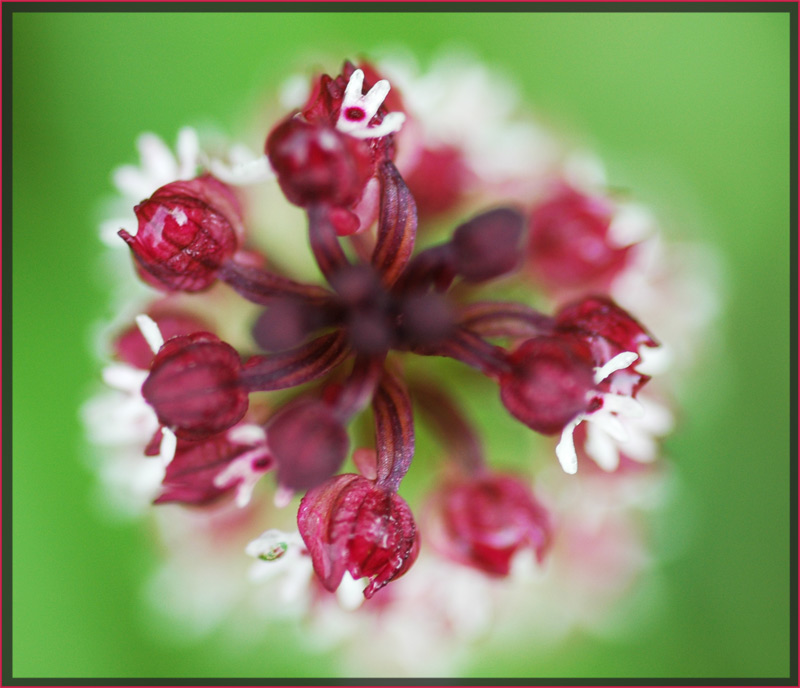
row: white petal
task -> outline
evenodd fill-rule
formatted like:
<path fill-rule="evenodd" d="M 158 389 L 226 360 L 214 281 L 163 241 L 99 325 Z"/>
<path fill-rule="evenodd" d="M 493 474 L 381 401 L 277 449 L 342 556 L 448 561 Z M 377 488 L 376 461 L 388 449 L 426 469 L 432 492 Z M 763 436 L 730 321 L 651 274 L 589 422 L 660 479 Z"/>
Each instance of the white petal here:
<path fill-rule="evenodd" d="M 177 447 L 177 436 L 169 429 L 165 427 L 162 430 L 162 437 L 159 449 L 159 458 L 163 466 L 166 467 L 172 460 L 174 458 Z"/>
<path fill-rule="evenodd" d="M 151 133 L 144 133 L 137 139 L 137 146 L 139 150 L 143 170 L 153 187 L 147 195 L 151 193 L 164 184 L 176 180 L 178 173 L 178 169 L 176 161 L 169 147 L 157 136 Z"/>
<path fill-rule="evenodd" d="M 610 413 L 614 413 L 633 418 L 642 418 L 645 413 L 644 409 L 638 401 L 627 395 L 609 394 L 603 394 L 603 405 L 601 411 Z"/>
<path fill-rule="evenodd" d="M 147 371 L 143 371 L 126 364 L 113 364 L 105 367 L 102 371 L 103 380 L 110 386 L 123 391 L 134 393 L 139 393 L 144 382 L 148 375 Z"/>
<path fill-rule="evenodd" d="M 617 446 L 606 433 L 595 424 L 591 423 L 587 427 L 587 439 L 585 445 L 585 449 L 587 453 L 603 470 L 612 471 L 618 467 L 619 463 L 619 452 Z"/>
<path fill-rule="evenodd" d="M 601 409 L 587 416 L 587 420 L 597 424 L 600 428 L 617 441 L 624 442 L 628 440 L 629 436 L 628 431 L 618 417 L 605 409 Z"/>
<path fill-rule="evenodd" d="M 155 321 L 145 314 L 138 314 L 135 319 L 137 325 L 142 335 L 154 354 L 157 354 L 164 343 L 163 335 Z"/>
<path fill-rule="evenodd" d="M 573 433 L 578 424 L 585 418 L 582 414 L 566 425 L 562 432 L 561 438 L 556 448 L 556 455 L 564 471 L 569 474 L 575 474 L 577 471 L 577 456 L 574 444 Z"/>
<path fill-rule="evenodd" d="M 352 136 L 358 138 L 378 138 L 399 131 L 405 121 L 405 114 L 398 112 L 392 112 L 387 115 L 380 124 L 375 126 L 346 132 Z"/>
<path fill-rule="evenodd" d="M 131 199 L 142 200 L 150 196 L 156 188 L 150 178 L 141 172 L 139 168 L 133 165 L 125 165 L 115 169 L 112 174 L 112 180 L 117 189 L 126 197 Z"/>
<path fill-rule="evenodd" d="M 229 166 L 219 160 L 209 160 L 209 168 L 214 175 L 224 182 L 234 185 L 249 185 L 264 182 L 274 178 L 275 174 L 270 165 L 265 155 L 249 161 L 236 163 Z"/>
<path fill-rule="evenodd" d="M 639 373 L 650 376 L 662 374 L 670 367 L 673 358 L 671 350 L 665 345 L 654 347 L 650 347 L 642 345 L 639 349 L 639 362 L 634 369 Z"/>
<path fill-rule="evenodd" d="M 391 88 L 389 83 L 386 79 L 376 82 L 367 94 L 361 99 L 362 105 L 366 113 L 365 121 L 368 122 L 377 112 L 380 107 L 383 103 Z"/>
<path fill-rule="evenodd" d="M 655 222 L 652 213 L 646 208 L 640 205 L 630 203 L 621 206 L 614 216 L 609 226 L 608 233 L 608 239 L 612 246 L 623 247 L 642 241 L 655 230 Z"/>
<path fill-rule="evenodd" d="M 276 508 L 284 508 L 290 504 L 294 496 L 294 491 L 288 488 L 278 486 L 274 496 L 273 502 Z"/>
<path fill-rule="evenodd" d="M 177 154 L 179 165 L 177 179 L 192 179 L 195 175 L 198 162 L 199 150 L 199 142 L 196 130 L 190 127 L 184 127 L 178 132 L 177 147 Z"/>
<path fill-rule="evenodd" d="M 230 429 L 227 434 L 227 438 L 234 443 L 247 445 L 260 443 L 265 441 L 266 434 L 262 426 L 251 423 L 247 423 L 238 425 Z"/>
<path fill-rule="evenodd" d="M 364 74 L 362 70 L 358 69 L 353 72 L 347 85 L 344 94 L 341 108 L 343 110 L 348 107 L 358 104 L 362 97 Z"/>
<path fill-rule="evenodd" d="M 616 371 L 624 369 L 628 367 L 638 358 L 638 353 L 625 351 L 615 356 L 608 361 L 601 367 L 595 369 L 594 376 L 595 385 Z"/>
<path fill-rule="evenodd" d="M 349 572 L 345 572 L 341 582 L 336 591 L 337 601 L 342 608 L 347 611 L 353 611 L 361 606 L 364 601 L 363 591 L 368 583 L 369 578 L 354 579 Z"/>

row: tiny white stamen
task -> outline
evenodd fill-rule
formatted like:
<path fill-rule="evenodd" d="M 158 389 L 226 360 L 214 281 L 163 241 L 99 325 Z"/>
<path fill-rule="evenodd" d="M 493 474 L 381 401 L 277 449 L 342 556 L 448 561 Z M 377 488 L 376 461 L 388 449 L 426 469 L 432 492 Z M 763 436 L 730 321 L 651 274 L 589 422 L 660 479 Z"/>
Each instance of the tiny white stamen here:
<path fill-rule="evenodd" d="M 136 323 L 142 335 L 155 355 L 164 344 L 164 338 L 158 326 L 154 320 L 148 316 L 143 314 L 138 314 L 135 318 Z"/>
<path fill-rule="evenodd" d="M 615 372 L 629 367 L 638 357 L 638 353 L 626 351 L 619 354 L 613 357 L 602 366 L 595 369 L 594 376 L 594 382 L 597 384 Z"/>
<path fill-rule="evenodd" d="M 573 433 L 578 424 L 586 418 L 582 413 L 565 426 L 562 432 L 560 441 L 556 447 L 556 455 L 564 471 L 569 474 L 575 474 L 577 471 L 577 454 L 575 449 Z"/>

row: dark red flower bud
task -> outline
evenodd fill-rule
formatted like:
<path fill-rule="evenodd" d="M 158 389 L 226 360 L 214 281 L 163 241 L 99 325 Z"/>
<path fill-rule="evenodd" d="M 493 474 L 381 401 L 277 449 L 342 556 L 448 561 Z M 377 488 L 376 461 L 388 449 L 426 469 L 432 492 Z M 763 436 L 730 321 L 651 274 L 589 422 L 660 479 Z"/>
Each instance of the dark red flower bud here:
<path fill-rule="evenodd" d="M 509 573 L 513 556 L 522 548 L 529 547 L 534 550 L 538 561 L 542 561 L 551 541 L 551 525 L 548 513 L 537 501 L 529 487 L 521 480 L 511 476 L 486 473 L 446 483 L 435 497 L 435 527 L 432 539 L 434 546 L 448 557 L 493 575 L 504 576 Z"/>
<path fill-rule="evenodd" d="M 562 308 L 556 315 L 556 329 L 562 332 L 581 333 L 590 338 L 594 354 L 600 354 L 596 365 L 602 365 L 615 355 L 623 351 L 637 352 L 640 346 L 657 347 L 658 343 L 637 320 L 608 297 L 592 296 Z M 605 352 L 601 350 L 604 346 L 609 349 Z"/>
<path fill-rule="evenodd" d="M 499 208 L 481 214 L 461 225 L 454 232 L 452 241 L 456 270 L 467 282 L 480 282 L 495 278 L 512 271 L 520 262 L 520 242 L 523 234 L 524 222 L 523 216 L 511 208 Z"/>
<path fill-rule="evenodd" d="M 424 148 L 410 173 L 404 174 L 404 179 L 415 200 L 420 218 L 426 218 L 444 213 L 454 208 L 464 193 L 469 173 L 461 152 L 451 146 L 432 149 Z"/>
<path fill-rule="evenodd" d="M 367 599 L 386 584 L 402 575 L 411 567 L 418 553 L 419 541 L 416 525 L 409 507 L 399 495 L 381 489 L 372 481 L 356 474 L 342 474 L 306 494 L 300 504 L 298 515 L 298 528 L 311 556 L 314 569 L 326 590 L 335 591 L 346 570 L 356 579 L 367 577 L 371 580 L 363 593 Z"/>
<path fill-rule="evenodd" d="M 271 420 L 266 428 L 269 448 L 277 463 L 277 481 L 282 486 L 295 491 L 301 491 L 317 486 L 332 476 L 342 465 L 349 449 L 349 439 L 345 428 L 327 404 L 317 400 L 305 400 L 284 406 Z"/>
<path fill-rule="evenodd" d="M 129 245 L 135 257 L 140 276 L 151 285 L 163 290 L 199 291 L 207 288 L 215 281 L 218 268 L 236 252 L 241 225 L 236 202 L 231 191 L 223 184 L 208 174 L 190 181 L 173 182 L 158 189 L 151 197 L 134 208 L 139 223 L 136 237 L 123 230 L 118 233 Z"/>
<path fill-rule="evenodd" d="M 339 206 L 350 206 L 359 200 L 369 179 L 374 173 L 375 167 L 369 145 L 364 140 L 345 135 L 330 125 L 309 123 L 295 117 L 286 120 L 277 126 L 268 136 L 265 149 L 282 189 L 289 202 L 302 207 L 323 203 Z"/>
<path fill-rule="evenodd" d="M 534 208 L 530 214 L 528 251 L 529 261 L 536 277 L 549 286 L 555 288 L 579 287 L 584 288 L 605 288 L 610 280 L 620 272 L 625 265 L 629 248 L 614 245 L 609 236 L 609 230 L 614 210 L 610 202 L 602 198 L 585 195 L 567 186 L 563 186 L 551 197 Z"/>
<path fill-rule="evenodd" d="M 545 434 L 555 434 L 561 432 L 568 423 L 581 413 L 587 411 L 592 398 L 590 394 L 595 388 L 592 356 L 588 345 L 580 339 L 563 336 L 539 336 L 526 341 L 508 356 L 509 370 L 500 376 L 501 400 L 509 412 L 519 420 L 538 432 Z"/>
<path fill-rule="evenodd" d="M 240 382 L 241 364 L 238 352 L 211 333 L 196 333 L 191 335 L 175 337 L 165 342 L 154 359 L 150 373 L 142 387 L 142 395 L 153 407 L 160 423 L 172 429 L 179 438 L 194 440 L 202 439 L 231 427 L 243 417 L 248 407 L 248 392 Z"/>
<path fill-rule="evenodd" d="M 117 357 L 128 364 L 141 369 L 149 369 L 154 357 L 154 353 L 142 334 L 138 326 L 133 325 L 120 334 L 114 342 L 114 350 Z M 186 335 L 196 332 L 205 331 L 209 329 L 207 325 L 193 316 L 180 313 L 172 313 L 154 314 L 149 315 L 156 323 L 162 336 L 166 340 L 179 335 Z"/>

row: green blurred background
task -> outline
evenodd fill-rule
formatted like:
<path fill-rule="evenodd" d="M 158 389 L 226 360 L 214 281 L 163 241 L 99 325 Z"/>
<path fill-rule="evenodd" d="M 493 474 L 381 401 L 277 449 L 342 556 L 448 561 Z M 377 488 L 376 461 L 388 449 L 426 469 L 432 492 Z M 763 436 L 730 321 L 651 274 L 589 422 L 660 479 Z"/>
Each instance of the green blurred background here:
<path fill-rule="evenodd" d="M 112 192 L 109 175 L 114 166 L 135 160 L 134 140 L 142 130 L 154 131 L 172 143 L 180 125 L 212 122 L 234 134 L 256 101 L 266 97 L 305 54 L 347 56 L 392 44 L 410 48 L 424 64 L 444 44 L 456 42 L 517 80 L 527 100 L 568 131 L 579 132 L 607 162 L 611 183 L 632 188 L 677 235 L 715 243 L 725 260 L 727 293 L 722 336 L 684 402 L 680 431 L 668 442 L 684 486 L 665 518 L 666 536 L 680 541 L 680 555 L 663 564 L 666 605 L 632 637 L 601 639 L 579 634 L 559 651 L 533 662 L 518 650 L 478 652 L 472 672 L 477 676 L 654 677 L 787 677 L 790 663 L 789 249 L 790 17 L 788 13 L 457 13 L 13 14 L 13 402 L 13 607 L 13 676 L 18 677 L 192 677 L 327 676 L 334 671 L 327 658 L 306 653 L 290 635 L 277 633 L 261 648 L 230 654 L 214 638 L 175 647 L 154 634 L 139 591 L 155 562 L 149 534 L 137 524 L 107 523 L 92 506 L 93 477 L 84 466 L 78 410 L 98 375 L 88 328 L 107 311 L 107 295 L 97 267 L 101 248 L 95 236 L 100 202 Z"/>

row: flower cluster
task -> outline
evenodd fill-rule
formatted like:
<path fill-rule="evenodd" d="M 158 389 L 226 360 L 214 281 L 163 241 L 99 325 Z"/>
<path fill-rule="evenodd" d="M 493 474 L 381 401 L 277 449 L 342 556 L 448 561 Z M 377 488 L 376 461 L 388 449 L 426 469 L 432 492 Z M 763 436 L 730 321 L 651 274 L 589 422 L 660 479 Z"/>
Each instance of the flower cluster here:
<path fill-rule="evenodd" d="M 254 503 L 271 490 L 277 507 L 286 508 L 297 496 L 296 535 L 262 522 L 263 536 L 251 532 L 246 552 L 256 559 L 254 578 L 272 577 L 279 570 L 294 577 L 292 599 L 303 589 L 309 604 L 318 608 L 332 591 L 347 608 L 360 604 L 348 590 L 369 599 L 386 587 L 368 606 L 385 609 L 404 599 L 399 577 L 412 578 L 417 557 L 427 549 L 454 570 L 492 582 L 511 580 L 528 554 L 540 569 L 567 551 L 576 516 L 562 512 L 553 477 L 532 483 L 533 466 L 518 473 L 493 466 L 457 384 L 436 373 L 442 356 L 461 363 L 471 381 L 484 377 L 504 411 L 526 431 L 555 438 L 549 458 L 572 480 L 594 481 L 598 468 L 610 478 L 637 475 L 636 463 L 652 464 L 671 421 L 664 404 L 646 395 L 652 375 L 664 367 L 665 347 L 615 296 L 615 284 L 637 268 L 638 250 L 647 244 L 649 229 L 633 208 L 575 173 L 574 161 L 551 155 L 548 139 L 517 135 L 521 154 L 532 140 L 534 149 L 523 164 L 513 154 L 503 169 L 504 144 L 495 128 L 520 126 L 497 121 L 476 133 L 466 110 L 437 125 L 452 108 L 444 101 L 427 123 L 426 103 L 406 76 L 407 89 L 394 88 L 373 64 L 345 62 L 339 75 L 316 77 L 302 102 L 264 134 L 264 155 L 227 163 L 201 151 L 191 129 L 182 134 L 184 159 L 135 206 L 136 225 L 119 230 L 141 281 L 161 293 L 112 334 L 114 363 L 106 371 L 106 381 L 118 390 L 128 426 L 124 442 L 147 458 L 153 502 L 209 510 L 234 508 L 254 515 Z M 252 197 L 277 185 L 288 203 L 300 209 L 306 225 L 271 227 L 276 241 L 303 231 L 323 282 L 299 279 L 262 247 Z M 409 470 L 426 476 L 425 508 L 412 508 L 400 493 Z M 439 462 L 415 454 L 415 424 L 426 424 L 441 446 Z M 351 447 L 364 415 L 374 426 L 370 446 Z M 145 161 L 168 154 L 146 139 Z M 137 192 L 147 184 L 127 168 L 126 179 Z M 488 158 L 486 136 L 495 140 Z"/>

